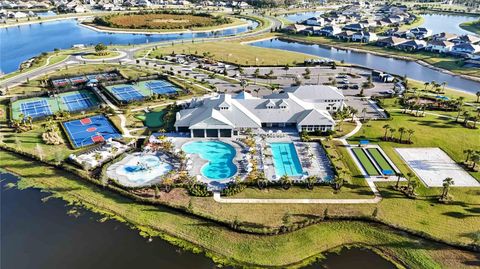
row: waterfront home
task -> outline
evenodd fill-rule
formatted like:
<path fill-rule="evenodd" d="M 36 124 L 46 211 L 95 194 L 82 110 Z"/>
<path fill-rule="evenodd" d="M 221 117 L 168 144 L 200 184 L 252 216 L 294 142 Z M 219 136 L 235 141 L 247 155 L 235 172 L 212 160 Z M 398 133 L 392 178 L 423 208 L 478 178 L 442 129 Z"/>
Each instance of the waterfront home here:
<path fill-rule="evenodd" d="M 436 34 L 432 36 L 432 40 L 441 41 L 450 41 L 456 38 L 458 38 L 458 35 L 450 33 L 442 32 L 443 33 Z"/>
<path fill-rule="evenodd" d="M 11 18 L 15 19 L 24 18 L 28 17 L 28 14 L 24 12 L 13 12 L 8 14 L 8 17 Z"/>
<path fill-rule="evenodd" d="M 363 24 L 358 23 L 354 23 L 352 24 L 348 24 L 343 27 L 342 30 L 347 31 L 361 31 L 366 28 Z"/>
<path fill-rule="evenodd" d="M 408 41 L 407 39 L 395 37 L 391 36 L 392 37 L 388 37 L 381 39 L 380 39 L 375 43 L 379 46 L 384 47 L 395 47 L 403 43 Z"/>
<path fill-rule="evenodd" d="M 456 44 L 461 44 L 465 43 L 470 44 L 475 44 L 480 43 L 480 37 L 478 37 L 473 35 L 465 34 L 467 35 L 462 35 L 458 37 L 451 40 L 451 42 L 455 43 Z"/>
<path fill-rule="evenodd" d="M 410 29 L 408 37 L 410 37 L 418 39 L 424 39 L 428 37 L 432 36 L 433 33 L 432 30 L 428 29 L 424 27 L 418 27 Z"/>
<path fill-rule="evenodd" d="M 324 26 L 326 24 L 324 19 L 321 17 L 311 17 L 304 21 L 303 24 L 311 26 Z"/>
<path fill-rule="evenodd" d="M 194 102 L 187 108 L 180 111 L 176 114 L 175 128 L 179 132 L 189 132 L 192 137 L 230 137 L 238 135 L 241 131 L 246 129 L 259 130 L 263 128 L 294 128 L 298 131 L 323 131 L 334 130 L 335 122 L 329 113 L 343 108 L 345 98 L 337 88 L 322 85 L 297 86 L 280 93 L 258 98 L 244 92 L 233 96 L 229 94 L 222 94 Z"/>
<path fill-rule="evenodd" d="M 417 51 L 425 48 L 427 45 L 426 41 L 422 40 L 409 40 L 407 41 L 402 43 L 396 46 L 395 47 L 402 50 L 409 51 Z"/>
<path fill-rule="evenodd" d="M 293 33 L 301 33 L 308 30 L 309 27 L 305 25 L 299 24 L 293 24 L 291 25 L 290 25 L 285 28 L 286 30 L 287 31 Z"/>
<path fill-rule="evenodd" d="M 342 32 L 341 28 L 336 26 L 324 26 L 326 27 L 321 28 L 318 33 L 319 35 L 328 36 L 334 36 Z"/>
<path fill-rule="evenodd" d="M 444 40 L 432 40 L 427 43 L 426 50 L 438 53 L 447 53 L 451 51 L 454 45 L 452 42 Z"/>
<path fill-rule="evenodd" d="M 378 36 L 375 33 L 371 32 L 362 31 L 354 33 L 351 39 L 353 41 L 361 42 L 366 43 L 374 42 L 378 40 Z"/>
<path fill-rule="evenodd" d="M 478 53 L 480 53 L 480 45 L 476 45 L 468 43 L 459 43 L 461 44 L 454 45 L 452 49 L 452 53 L 457 55 L 466 56 L 472 55 Z"/>
<path fill-rule="evenodd" d="M 352 31 L 342 31 L 342 32 L 334 36 L 337 38 L 345 41 L 351 41 L 353 36 L 356 33 Z"/>

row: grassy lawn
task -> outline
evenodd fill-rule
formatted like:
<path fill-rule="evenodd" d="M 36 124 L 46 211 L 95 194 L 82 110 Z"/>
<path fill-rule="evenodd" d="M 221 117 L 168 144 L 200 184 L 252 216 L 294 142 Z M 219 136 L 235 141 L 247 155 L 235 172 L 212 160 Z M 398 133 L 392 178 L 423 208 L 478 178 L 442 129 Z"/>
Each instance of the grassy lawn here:
<path fill-rule="evenodd" d="M 368 175 L 373 176 L 377 176 L 380 174 L 379 173 L 372 162 L 370 160 L 363 149 L 361 148 L 353 148 L 352 150 L 355 155 L 358 159 Z"/>
<path fill-rule="evenodd" d="M 478 35 L 480 35 L 480 20 L 475 21 L 467 22 L 460 24 L 460 27 L 465 30 L 469 31 Z"/>
<path fill-rule="evenodd" d="M 163 207 L 137 204 L 120 196 L 93 186 L 71 175 L 39 165 L 0 150 L 1 167 L 20 174 L 23 178 L 19 183 L 19 188 L 36 187 L 52 192 L 54 197 L 59 197 L 71 203 L 78 203 L 92 210 L 131 224 L 141 230 L 142 234 L 152 236 L 160 236 L 175 244 L 198 252 L 205 251 L 218 262 L 230 262 L 261 266 L 285 266 L 314 260 L 321 252 L 333 249 L 346 244 L 361 244 L 374 248 L 383 255 L 400 262 L 404 266 L 410 268 L 459 268 L 478 259 L 474 254 L 423 240 L 410 238 L 403 233 L 397 233 L 385 227 L 350 221 L 335 222 L 330 221 L 310 226 L 291 233 L 269 236 L 239 233 L 204 220 L 187 216 Z M 235 205 L 230 205 L 228 210 L 235 211 Z"/>
<path fill-rule="evenodd" d="M 210 57 L 218 61 L 233 63 L 240 65 L 251 66 L 276 66 L 289 64 L 292 65 L 296 62 L 301 63 L 306 59 L 319 58 L 317 57 L 300 53 L 289 52 L 275 49 L 262 48 L 250 46 L 247 44 L 243 44 L 238 41 L 219 41 L 217 42 L 213 42 L 176 44 L 173 46 L 165 47 L 161 47 L 151 52 L 150 57 L 153 58 L 174 53 L 184 53 L 202 56 L 206 53 L 210 53 Z M 245 39 L 241 41 L 246 41 L 249 39 Z"/>
<path fill-rule="evenodd" d="M 368 148 L 367 150 L 371 155 L 382 171 L 388 170 L 393 171 L 395 171 L 394 170 L 386 160 L 385 158 L 380 151 L 376 148 Z"/>
<path fill-rule="evenodd" d="M 116 51 L 108 51 L 106 55 L 99 55 L 94 52 L 89 53 L 82 55 L 82 58 L 87 59 L 107 59 L 116 57 L 120 55 L 120 53 Z"/>
<path fill-rule="evenodd" d="M 480 68 L 464 67 L 461 59 L 453 57 L 445 57 L 432 53 L 423 51 L 412 53 L 399 50 L 380 47 L 370 44 L 355 42 L 346 42 L 335 39 L 325 37 L 317 36 L 291 35 L 284 35 L 284 37 L 306 42 L 314 43 L 323 45 L 339 47 L 339 48 L 363 50 L 369 52 L 377 53 L 389 57 L 402 57 L 413 60 L 421 60 L 433 66 L 445 69 L 458 74 L 468 75 L 480 77 Z"/>
<path fill-rule="evenodd" d="M 369 199 L 374 197 L 372 193 L 367 186 L 356 185 L 347 183 L 342 187 L 341 191 L 335 191 L 331 186 L 315 186 L 314 190 L 309 190 L 304 187 L 297 186 L 293 186 L 289 189 L 285 190 L 281 187 L 272 187 L 263 190 L 253 187 L 249 187 L 244 191 L 228 198 L 266 198 L 273 199 L 277 198 L 290 199 L 306 198 L 313 199 Z"/>

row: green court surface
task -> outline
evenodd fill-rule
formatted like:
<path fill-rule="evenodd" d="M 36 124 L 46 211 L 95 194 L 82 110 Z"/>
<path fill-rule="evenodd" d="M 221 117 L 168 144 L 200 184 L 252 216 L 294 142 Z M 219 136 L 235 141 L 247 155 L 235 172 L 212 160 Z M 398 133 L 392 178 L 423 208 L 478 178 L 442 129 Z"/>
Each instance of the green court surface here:
<path fill-rule="evenodd" d="M 375 148 L 368 148 L 367 150 L 368 152 L 380 168 L 383 171 L 389 170 L 395 173 L 395 171 L 392 166 L 388 163 L 384 156 L 380 151 L 379 149 Z"/>
<path fill-rule="evenodd" d="M 380 175 L 379 173 L 372 162 L 370 160 L 365 152 L 362 148 L 352 148 L 352 151 L 359 161 L 368 175 L 372 176 L 376 176 Z"/>
<path fill-rule="evenodd" d="M 164 124 L 163 117 L 164 116 L 166 112 L 162 110 L 161 111 L 157 111 L 151 112 L 145 114 L 145 118 L 144 123 L 146 127 L 151 128 L 159 128 L 163 127 Z"/>
<path fill-rule="evenodd" d="M 59 111 L 65 111 L 78 112 L 81 110 L 75 111 L 70 111 L 69 104 L 65 103 L 64 97 L 68 97 L 80 95 L 84 96 L 90 100 L 86 108 L 97 106 L 101 103 L 100 102 L 95 94 L 90 91 L 86 90 L 77 90 L 79 91 L 74 91 L 62 93 L 54 97 L 45 96 L 43 97 L 36 97 L 25 99 L 18 100 L 11 103 L 11 110 L 12 119 L 20 120 L 20 114 L 24 114 L 25 117 L 30 116 L 22 110 L 22 104 L 26 104 L 31 103 L 37 101 L 45 101 L 51 114 L 54 114 Z M 72 103 L 70 103 L 70 107 L 73 107 Z M 76 100 L 75 98 L 72 100 Z"/>

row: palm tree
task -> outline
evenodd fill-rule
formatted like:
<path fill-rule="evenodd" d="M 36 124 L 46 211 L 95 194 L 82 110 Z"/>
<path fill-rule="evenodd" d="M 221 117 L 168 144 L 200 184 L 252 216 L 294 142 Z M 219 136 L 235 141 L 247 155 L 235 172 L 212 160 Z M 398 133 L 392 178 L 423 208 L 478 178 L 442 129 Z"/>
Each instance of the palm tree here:
<path fill-rule="evenodd" d="M 337 175 L 334 178 L 334 189 L 336 190 L 340 190 L 343 185 L 344 181 L 343 177 L 341 177 Z"/>
<path fill-rule="evenodd" d="M 396 129 L 395 128 L 391 128 L 389 129 L 390 133 L 390 140 L 393 141 L 393 137 L 395 132 L 396 132 Z"/>
<path fill-rule="evenodd" d="M 389 124 L 385 124 L 382 128 L 385 130 L 384 135 L 384 140 L 387 140 L 387 135 L 390 128 L 390 125 Z"/>
<path fill-rule="evenodd" d="M 397 179 L 397 181 L 395 187 L 396 188 L 398 189 L 400 181 L 400 180 L 403 175 L 402 173 L 396 173 Z"/>
<path fill-rule="evenodd" d="M 30 128 L 34 129 L 33 128 L 33 120 L 32 116 L 29 115 L 27 118 L 28 122 L 29 122 Z"/>
<path fill-rule="evenodd" d="M 286 64 L 283 69 L 285 70 L 285 75 L 287 75 L 290 68 L 288 64 Z"/>
<path fill-rule="evenodd" d="M 449 194 L 449 190 L 451 185 L 455 185 L 454 184 L 453 178 L 449 177 L 448 177 L 443 180 L 443 188 L 440 201 L 441 200 L 445 201 L 448 200 Z"/>
<path fill-rule="evenodd" d="M 400 134 L 399 141 L 401 143 L 402 143 L 402 139 L 405 132 L 406 132 L 406 128 L 402 127 L 401 126 L 398 130 Z"/>
<path fill-rule="evenodd" d="M 477 99 L 476 102 L 479 103 L 480 97 L 480 91 L 477 91 L 476 94 Z"/>
<path fill-rule="evenodd" d="M 308 189 L 313 190 L 314 186 L 314 184 L 315 184 L 317 180 L 315 176 L 310 176 L 305 179 L 307 186 Z"/>
<path fill-rule="evenodd" d="M 292 182 L 291 178 L 288 177 L 288 175 L 284 175 L 280 178 L 280 182 L 283 188 L 286 190 L 290 188 L 292 184 Z"/>
<path fill-rule="evenodd" d="M 366 115 L 367 109 L 365 108 L 363 108 L 362 111 L 363 116 L 361 117 L 363 118 L 362 121 L 365 121 L 366 119 Z"/>
<path fill-rule="evenodd" d="M 470 157 L 474 152 L 475 151 L 471 149 L 467 149 L 463 151 L 464 155 L 465 153 L 466 155 L 465 163 L 468 163 L 470 159 Z"/>
<path fill-rule="evenodd" d="M 94 159 L 97 161 L 101 160 L 102 158 L 102 154 L 100 152 L 96 152 L 94 155 Z"/>
<path fill-rule="evenodd" d="M 461 108 L 459 108 L 458 111 L 455 121 L 456 122 L 458 122 L 458 120 L 460 116 L 462 113 L 463 112 L 465 111 Z"/>
<path fill-rule="evenodd" d="M 472 165 L 472 170 L 475 170 L 475 168 L 478 162 L 480 162 L 480 153 L 478 152 L 474 152 L 476 153 L 473 153 L 471 157 Z"/>
<path fill-rule="evenodd" d="M 350 108 L 350 113 L 352 117 L 352 123 L 354 120 L 355 116 L 358 112 L 358 110 L 354 108 Z"/>
<path fill-rule="evenodd" d="M 443 92 L 445 92 L 445 88 L 447 84 L 448 83 L 444 81 L 443 83 L 442 81 Z"/>
<path fill-rule="evenodd" d="M 465 110 L 462 114 L 463 118 L 464 116 L 464 122 L 462 123 L 466 124 L 470 116 L 470 112 L 466 111 Z"/>
<path fill-rule="evenodd" d="M 411 140 L 412 135 L 416 132 L 414 131 L 416 130 L 410 129 L 407 130 L 408 136 L 408 143 L 410 144 L 412 143 Z"/>
<path fill-rule="evenodd" d="M 425 86 L 424 90 L 426 91 L 428 86 L 431 84 L 429 82 L 425 82 L 424 85 Z"/>

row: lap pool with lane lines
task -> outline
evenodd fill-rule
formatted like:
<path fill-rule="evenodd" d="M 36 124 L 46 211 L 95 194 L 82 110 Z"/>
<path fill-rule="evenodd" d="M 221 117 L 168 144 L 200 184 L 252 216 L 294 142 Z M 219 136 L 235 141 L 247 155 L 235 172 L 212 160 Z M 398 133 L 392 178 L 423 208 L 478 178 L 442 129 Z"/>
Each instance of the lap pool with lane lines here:
<path fill-rule="evenodd" d="M 303 170 L 299 159 L 293 143 L 270 143 L 276 176 L 279 177 L 286 175 L 289 176 L 299 176 L 303 175 Z"/>

